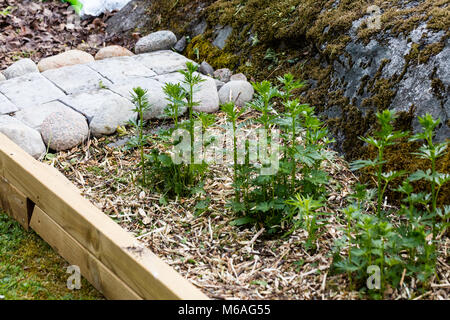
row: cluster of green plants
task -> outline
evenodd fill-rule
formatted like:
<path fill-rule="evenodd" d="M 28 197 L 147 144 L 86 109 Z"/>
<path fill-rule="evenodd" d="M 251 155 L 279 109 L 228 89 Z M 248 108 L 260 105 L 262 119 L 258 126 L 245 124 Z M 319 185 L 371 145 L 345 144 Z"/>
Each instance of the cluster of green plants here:
<path fill-rule="evenodd" d="M 299 100 L 293 98 L 293 92 L 305 86 L 304 82 L 295 80 L 291 73 L 277 79 L 281 86 L 274 86 L 269 80 L 253 84 L 258 97 L 246 105 L 260 114 L 254 121 L 262 126 L 267 134 L 267 141 L 268 149 L 272 149 L 271 143 L 278 143 L 280 156 L 277 170 L 268 174 L 256 166 L 249 165 L 248 152 L 248 143 L 245 155 L 246 161 L 242 164 L 237 163 L 236 136 L 234 147 L 234 179 L 235 197 L 229 204 L 233 211 L 242 216 L 234 221 L 234 225 L 258 224 L 266 228 L 269 233 L 283 233 L 287 236 L 299 227 L 305 227 L 311 237 L 309 242 L 314 243 L 314 237 L 319 226 L 324 220 L 318 217 L 326 214 L 319 211 L 326 199 L 326 191 L 325 186 L 330 178 L 322 166 L 324 162 L 333 158 L 333 154 L 327 150 L 327 146 L 331 141 L 327 138 L 328 130 L 314 113 L 314 107 L 307 104 L 301 104 Z M 227 115 L 228 120 L 236 129 L 236 121 L 245 109 L 237 109 L 232 101 L 221 108 Z M 280 131 L 280 140 L 272 141 L 272 133 L 275 129 Z M 284 112 L 277 112 L 274 107 L 275 102 L 280 102 L 284 108 Z M 261 163 L 262 167 L 272 166 L 270 156 L 267 163 Z"/>
<path fill-rule="evenodd" d="M 379 287 L 368 292 L 381 299 L 388 286 L 395 288 L 412 278 L 416 279 L 418 288 L 426 289 L 430 278 L 436 274 L 436 264 L 438 239 L 448 231 L 450 214 L 450 206 L 437 207 L 437 197 L 442 186 L 450 180 L 450 174 L 436 172 L 436 160 L 446 152 L 448 142 L 438 143 L 433 142 L 434 131 L 440 120 L 434 120 L 429 113 L 419 119 L 424 131 L 410 137 L 410 141 L 421 140 L 425 142 L 416 154 L 411 155 L 430 160 L 431 169 L 424 171 L 420 170 L 411 174 L 404 171 L 383 171 L 385 148 L 410 135 L 406 132 L 394 131 L 393 122 L 396 116 L 389 109 L 377 114 L 380 129 L 375 135 L 361 139 L 378 150 L 376 159 L 359 160 L 352 163 L 352 170 L 364 170 L 373 176 L 377 183 L 377 189 L 370 189 L 365 185 L 356 185 L 351 204 L 342 210 L 346 220 L 343 238 L 336 243 L 334 265 L 336 270 L 347 274 L 352 287 L 367 290 L 365 283 L 368 277 L 368 268 L 375 265 L 379 270 Z M 389 187 L 404 195 L 403 203 L 399 209 L 383 205 L 385 192 Z M 429 182 L 431 192 L 414 193 L 413 182 L 424 179 Z"/>
<path fill-rule="evenodd" d="M 204 131 L 215 122 L 215 116 L 201 112 L 195 112 L 194 107 L 200 103 L 195 100 L 196 87 L 204 81 L 198 73 L 196 73 L 198 66 L 188 61 L 187 69 L 179 71 L 184 77 L 182 83 L 175 84 L 167 83 L 163 89 L 167 97 L 168 105 L 164 111 L 167 116 L 173 120 L 174 126 L 169 129 L 159 131 L 156 138 L 144 133 L 144 114 L 151 106 L 148 102 L 147 91 L 139 87 L 134 89 L 132 95 L 133 101 L 136 106 L 135 110 L 139 116 L 137 121 L 131 121 L 130 124 L 135 127 L 138 134 L 129 141 L 129 146 L 139 148 L 140 152 L 141 183 L 145 186 L 152 187 L 162 194 L 162 199 L 200 194 L 204 193 L 203 188 L 203 181 L 209 166 L 203 161 L 199 164 L 195 160 L 194 145 L 195 141 L 194 132 L 195 121 L 201 121 Z M 189 163 L 175 160 L 182 157 L 182 154 L 172 156 L 168 151 L 184 141 L 186 138 L 188 142 L 188 148 L 179 150 L 180 153 L 188 152 Z M 188 137 L 176 134 L 181 128 L 190 133 Z M 188 119 L 182 121 L 181 116 L 184 110 L 188 110 Z M 154 146 L 149 152 L 145 152 L 145 146 L 150 144 Z"/>
<path fill-rule="evenodd" d="M 363 184 L 355 184 L 353 193 L 348 197 L 348 205 L 334 215 L 344 223 L 343 236 L 336 241 L 333 251 L 333 271 L 347 274 L 352 289 L 367 291 L 368 270 L 378 267 L 380 286 L 367 292 L 381 298 L 387 287 L 396 287 L 414 277 L 424 289 L 435 272 L 439 239 L 447 233 L 450 221 L 450 206 L 436 207 L 441 186 L 450 181 L 450 174 L 437 172 L 435 161 L 446 153 L 448 142 L 433 143 L 434 131 L 440 122 L 427 115 L 418 118 L 424 130 L 415 135 L 394 130 L 395 114 L 388 110 L 376 114 L 380 129 L 375 135 L 360 139 L 377 150 L 377 158 L 353 161 L 350 169 L 372 174 L 377 186 L 374 190 Z M 253 84 L 257 97 L 243 107 L 238 107 L 234 101 L 222 105 L 232 136 L 231 165 L 234 194 L 226 205 L 236 216 L 232 223 L 236 226 L 255 225 L 266 230 L 267 234 L 287 237 L 299 228 L 305 230 L 308 236 L 303 246 L 307 250 L 315 250 L 331 214 L 326 212 L 328 175 L 323 165 L 334 161 L 334 154 L 327 147 L 333 141 L 328 138 L 328 130 L 315 114 L 314 107 L 302 103 L 293 95 L 306 84 L 297 80 L 289 73 L 277 79 L 280 85 L 273 85 L 269 80 Z M 159 132 L 156 137 L 144 135 L 144 112 L 150 107 L 144 89 L 134 88 L 133 99 L 140 119 L 132 123 L 138 133 L 129 143 L 140 150 L 141 184 L 155 188 L 164 197 L 185 197 L 204 193 L 203 182 L 208 172 L 208 163 L 196 161 L 194 144 L 201 143 L 203 148 L 214 141 L 215 137 L 195 141 L 194 122 L 201 123 L 202 134 L 216 124 L 215 116 L 193 111 L 199 102 L 195 100 L 196 87 L 203 81 L 194 64 L 188 63 L 187 70 L 181 71 L 185 79 L 179 84 L 167 84 L 164 88 L 169 103 L 164 113 L 173 120 L 173 127 Z M 384 171 L 386 148 L 408 138 L 412 141 L 424 141 L 423 145 L 414 155 L 430 161 L 431 169 L 409 173 L 402 171 Z M 257 150 L 258 164 L 252 162 L 254 142 L 245 137 L 243 143 L 240 128 L 249 125 L 255 125 L 265 132 L 265 144 Z M 401 208 L 386 205 L 386 190 L 394 190 L 405 196 Z M 414 192 L 414 182 L 424 180 L 429 182 L 430 192 Z M 271 155 L 265 153 L 277 144 L 277 170 L 266 170 L 273 166 Z M 170 154 L 169 150 L 187 140 L 187 148 L 176 149 L 179 155 Z M 196 209 L 203 213 L 209 204 L 207 198 L 199 202 Z M 258 115 L 244 122 L 241 116 L 249 109 Z M 176 161 L 184 155 L 191 159 L 188 163 Z M 183 129 L 189 135 L 176 135 L 178 129 Z M 148 152 L 143 148 L 149 143 L 155 146 Z M 180 114 L 187 110 L 189 115 L 183 119 Z"/>
<path fill-rule="evenodd" d="M 279 78 L 280 86 L 274 86 L 269 80 L 253 84 L 258 97 L 241 109 L 232 101 L 221 106 L 222 110 L 226 115 L 233 137 L 233 178 L 234 196 L 227 205 L 237 215 L 232 224 L 239 226 L 258 224 L 270 233 L 278 233 L 283 232 L 287 235 L 303 225 L 308 225 L 311 242 L 322 219 L 310 219 L 311 215 L 319 216 L 318 210 L 323 206 L 326 196 L 327 173 L 322 167 L 323 162 L 332 160 L 333 154 L 325 148 L 330 142 L 327 129 L 314 113 L 314 108 L 293 98 L 293 92 L 305 86 L 304 82 L 295 80 L 291 74 Z M 147 97 L 147 92 L 140 88 L 134 88 L 132 96 L 139 119 L 131 123 L 138 133 L 129 143 L 133 147 L 139 148 L 140 152 L 141 183 L 145 186 L 150 186 L 162 194 L 162 198 L 179 196 L 180 197 L 204 193 L 203 182 L 208 170 L 208 165 L 204 159 L 197 161 L 194 143 L 201 143 L 200 149 L 214 142 L 214 136 L 196 141 L 194 134 L 194 122 L 200 123 L 203 133 L 216 124 L 214 115 L 193 111 L 198 102 L 194 99 L 197 87 L 203 80 L 196 72 L 198 66 L 187 62 L 187 70 L 180 71 L 184 77 L 182 83 L 177 84 L 167 83 L 164 88 L 169 103 L 164 113 L 173 120 L 173 127 L 159 132 L 156 138 L 144 134 L 144 114 L 150 106 Z M 245 150 L 238 150 L 238 130 L 243 126 L 252 124 L 248 122 L 239 123 L 241 116 L 249 107 L 261 115 L 252 121 L 264 129 L 266 144 L 258 150 L 258 156 L 261 161 L 260 166 L 250 163 L 249 140 L 245 140 Z M 278 165 L 277 170 L 268 170 L 272 165 L 273 156 L 279 157 L 278 153 L 267 156 L 264 149 L 272 149 L 273 142 L 279 144 L 280 159 L 275 159 Z M 169 150 L 188 140 L 187 148 L 175 148 L 181 154 L 169 154 Z M 280 113 L 275 110 L 274 105 L 278 100 L 284 107 L 284 112 Z M 273 130 L 280 130 L 280 139 L 272 141 Z M 176 160 L 187 154 L 190 159 L 188 163 Z M 145 153 L 145 146 L 150 143 L 156 147 Z M 178 129 L 183 129 L 189 136 L 177 135 Z M 187 109 L 188 117 L 183 120 L 180 116 Z"/>

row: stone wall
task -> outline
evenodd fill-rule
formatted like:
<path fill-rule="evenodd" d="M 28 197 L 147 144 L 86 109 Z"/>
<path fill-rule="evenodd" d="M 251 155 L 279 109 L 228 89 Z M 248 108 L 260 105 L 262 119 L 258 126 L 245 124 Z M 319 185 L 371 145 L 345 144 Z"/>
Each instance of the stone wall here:
<path fill-rule="evenodd" d="M 416 117 L 428 112 L 442 120 L 436 139 L 441 140 L 449 137 L 450 95 L 450 48 L 448 39 L 450 26 L 450 2 L 442 0 L 409 1 L 405 0 L 373 1 L 363 1 L 335 0 L 331 1 L 293 0 L 269 1 L 261 0 L 175 1 L 134 0 L 108 22 L 108 31 L 111 35 L 120 36 L 166 29 L 173 30 L 179 38 L 187 36 L 186 56 L 199 62 L 206 60 L 215 68 L 227 67 L 250 76 L 253 80 L 272 79 L 286 72 L 291 72 L 298 77 L 309 81 L 309 88 L 299 94 L 304 101 L 315 105 L 328 122 L 336 139 L 335 149 L 351 158 L 360 156 L 363 145 L 356 137 L 369 133 L 374 127 L 374 112 L 387 108 L 402 112 L 398 123 L 399 127 L 417 131 L 419 127 Z M 368 10 L 369 5 L 378 5 L 379 10 Z M 379 28 L 373 27 L 379 21 Z"/>

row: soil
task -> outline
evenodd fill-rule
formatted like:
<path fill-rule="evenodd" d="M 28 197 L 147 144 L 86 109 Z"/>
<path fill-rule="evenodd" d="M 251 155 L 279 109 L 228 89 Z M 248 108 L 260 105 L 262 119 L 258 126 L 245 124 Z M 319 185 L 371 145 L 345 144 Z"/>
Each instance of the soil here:
<path fill-rule="evenodd" d="M 72 49 L 80 49 L 94 55 L 101 47 L 111 43 L 105 41 L 106 35 L 105 30 L 106 26 L 105 21 L 114 14 L 106 13 L 100 17 L 80 20 L 68 4 L 56 1 L 4 0 L 0 0 L 0 70 L 5 69 L 14 62 L 23 58 L 30 58 L 37 63 L 40 59 Z M 115 44 L 121 44 L 118 40 Z"/>

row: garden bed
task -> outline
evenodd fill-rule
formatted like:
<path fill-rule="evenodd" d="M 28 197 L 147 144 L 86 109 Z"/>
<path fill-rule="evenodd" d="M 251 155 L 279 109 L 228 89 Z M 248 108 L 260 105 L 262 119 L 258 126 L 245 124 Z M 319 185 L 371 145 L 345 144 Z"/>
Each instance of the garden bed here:
<path fill-rule="evenodd" d="M 232 167 L 212 165 L 205 181 L 204 189 L 211 202 L 205 206 L 198 205 L 201 198 L 189 197 L 172 200 L 163 199 L 160 194 L 143 187 L 137 182 L 139 175 L 139 150 L 128 150 L 124 141 L 136 132 L 131 131 L 105 138 L 89 140 L 84 146 L 52 156 L 48 163 L 63 172 L 81 191 L 83 195 L 153 252 L 211 298 L 216 299 L 353 299 L 366 297 L 363 293 L 351 289 L 346 275 L 335 273 L 332 267 L 333 258 L 332 252 L 335 241 L 343 236 L 345 220 L 340 209 L 346 206 L 353 185 L 357 180 L 345 161 L 336 156 L 334 162 L 326 162 L 324 167 L 332 179 L 327 186 L 328 200 L 324 211 L 332 214 L 327 216 L 328 222 L 323 228 L 323 233 L 316 242 L 316 250 L 308 250 L 304 245 L 308 237 L 306 230 L 298 229 L 288 237 L 269 236 L 262 227 L 239 227 L 229 224 L 237 218 L 225 204 L 233 196 L 232 177 Z M 384 299 L 447 299 L 449 291 L 448 282 L 450 278 L 449 256 L 448 249 L 450 242 L 445 235 L 440 240 L 439 253 L 436 268 L 439 279 L 435 275 L 428 290 L 417 290 L 415 281 L 401 284 L 401 290 L 386 287 Z M 145 131 L 155 134 L 160 127 L 168 127 L 166 122 L 153 122 Z M 219 113 L 216 120 L 219 124 L 226 121 L 224 113 Z M 253 113 L 245 113 L 242 118 L 253 118 Z"/>

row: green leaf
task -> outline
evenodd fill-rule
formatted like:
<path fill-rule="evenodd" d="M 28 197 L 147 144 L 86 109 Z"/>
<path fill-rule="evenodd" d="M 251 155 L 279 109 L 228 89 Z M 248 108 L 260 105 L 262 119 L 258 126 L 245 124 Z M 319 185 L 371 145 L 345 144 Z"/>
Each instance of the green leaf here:
<path fill-rule="evenodd" d="M 265 202 L 260 202 L 262 203 L 258 203 L 253 209 L 252 207 L 252 211 L 259 211 L 266 212 L 270 210 L 271 209 L 271 205 L 270 207 L 269 203 Z"/>
<path fill-rule="evenodd" d="M 353 161 L 350 165 L 350 169 L 353 171 L 362 170 L 360 169 L 366 168 L 370 168 L 375 167 L 380 164 L 381 164 L 381 162 L 374 160 L 355 160 L 357 161 Z"/>
<path fill-rule="evenodd" d="M 160 154 L 158 157 L 159 160 L 164 166 L 169 167 L 173 165 L 173 162 L 171 157 L 165 154 Z"/>
<path fill-rule="evenodd" d="M 427 170 L 427 172 L 424 172 L 423 170 L 419 170 L 409 176 L 408 180 L 411 181 L 417 181 L 423 179 L 429 180 L 430 181 L 432 180 L 431 171 L 432 170 Z"/>
<path fill-rule="evenodd" d="M 230 225 L 235 226 L 240 226 L 253 223 L 256 221 L 253 218 L 249 217 L 241 217 L 243 218 L 239 218 L 231 222 L 230 221 Z"/>

